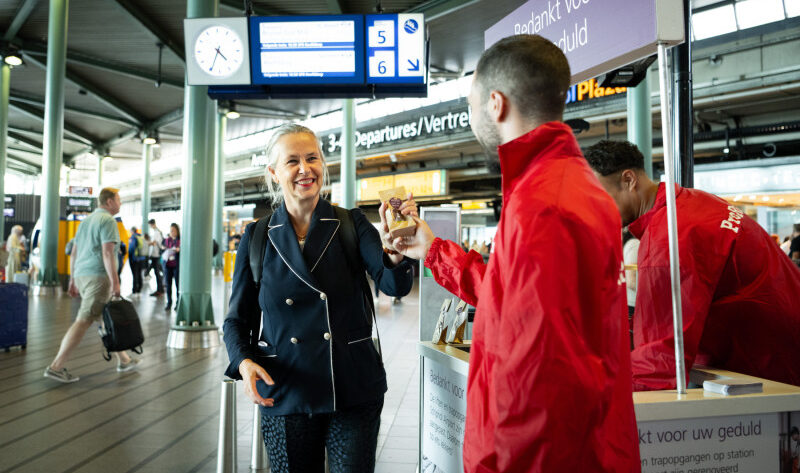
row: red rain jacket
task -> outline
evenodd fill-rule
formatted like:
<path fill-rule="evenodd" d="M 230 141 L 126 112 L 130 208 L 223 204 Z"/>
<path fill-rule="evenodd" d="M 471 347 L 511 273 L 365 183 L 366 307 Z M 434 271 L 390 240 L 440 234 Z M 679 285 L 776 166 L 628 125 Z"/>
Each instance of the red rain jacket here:
<path fill-rule="evenodd" d="M 440 285 L 477 307 L 469 366 L 467 415 L 463 454 L 466 472 L 548 472 L 585 471 L 624 472 L 639 471 L 638 437 L 633 408 L 619 214 L 612 199 L 603 191 L 584 159 L 569 126 L 552 121 L 499 148 L 503 185 L 503 210 L 495 240 L 495 250 L 487 266 L 477 252 L 465 253 L 457 243 L 436 239 L 425 261 Z"/>
<path fill-rule="evenodd" d="M 800 386 L 800 364 L 796 361 L 800 342 L 800 271 L 757 223 L 723 200 L 705 192 L 676 186 L 676 198 L 684 336 L 684 354 L 687 372 L 694 362 Z M 634 350 L 631 355 L 635 390 L 672 389 L 676 387 L 672 306 L 667 229 L 665 188 L 661 183 L 652 209 L 629 225 L 630 232 L 641 240 L 638 256 L 638 286 L 634 319 Z"/>

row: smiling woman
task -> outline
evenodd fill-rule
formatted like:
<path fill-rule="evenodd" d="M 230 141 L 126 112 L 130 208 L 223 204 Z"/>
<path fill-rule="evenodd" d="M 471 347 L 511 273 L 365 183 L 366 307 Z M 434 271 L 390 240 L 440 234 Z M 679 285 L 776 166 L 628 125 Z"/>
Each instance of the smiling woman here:
<path fill-rule="evenodd" d="M 225 375 L 244 381 L 245 394 L 261 407 L 261 423 L 273 472 L 322 471 L 326 452 L 331 471 L 373 472 L 383 398 L 387 385 L 381 356 L 372 342 L 373 310 L 365 270 L 382 292 L 399 298 L 409 293 L 413 282 L 411 266 L 401 255 L 384 253 L 381 241 L 390 241 L 385 217 L 378 231 L 359 210 L 336 209 L 320 195 L 329 178 L 318 139 L 311 129 L 290 123 L 277 129 L 268 144 L 266 178 L 274 212 L 261 221 L 247 226 L 238 248 L 229 310 L 223 327 L 230 363 Z M 399 209 L 405 215 L 417 216 L 416 205 L 411 197 Z M 260 252 L 260 266 L 250 261 L 250 252 Z"/>
<path fill-rule="evenodd" d="M 289 123 L 277 128 L 269 142 L 266 149 L 268 164 L 266 171 L 266 180 L 272 207 L 277 208 L 284 200 L 284 194 L 283 189 L 287 188 L 291 192 L 294 186 L 285 186 L 278 176 L 278 171 L 282 174 L 295 174 L 295 171 L 312 172 L 317 173 L 313 179 L 317 180 L 316 185 L 310 187 L 319 195 L 322 189 L 329 185 L 330 181 L 328 170 L 316 134 L 310 129 L 301 125 Z"/>

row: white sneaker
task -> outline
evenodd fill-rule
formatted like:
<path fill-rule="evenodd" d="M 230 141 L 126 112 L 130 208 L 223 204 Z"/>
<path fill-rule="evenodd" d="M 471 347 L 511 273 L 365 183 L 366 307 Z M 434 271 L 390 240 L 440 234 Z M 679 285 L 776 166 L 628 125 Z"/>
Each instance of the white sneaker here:
<path fill-rule="evenodd" d="M 63 383 L 71 383 L 79 381 L 80 378 L 69 373 L 67 369 L 63 368 L 57 371 L 48 366 L 45 370 L 43 374 L 44 377 L 56 380 Z"/>
<path fill-rule="evenodd" d="M 139 363 L 140 363 L 141 359 L 131 357 L 130 361 L 127 363 L 118 362 L 117 367 L 117 372 L 126 372 L 134 370 Z"/>

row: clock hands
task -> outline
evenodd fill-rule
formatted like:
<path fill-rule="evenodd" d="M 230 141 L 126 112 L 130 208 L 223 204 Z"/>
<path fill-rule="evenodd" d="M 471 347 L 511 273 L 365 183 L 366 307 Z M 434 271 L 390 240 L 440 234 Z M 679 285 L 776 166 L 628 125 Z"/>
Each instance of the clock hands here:
<path fill-rule="evenodd" d="M 218 45 L 215 49 L 216 53 L 212 62 L 212 64 L 210 68 L 209 67 L 209 71 L 212 71 L 216 62 L 217 57 L 220 56 L 224 59 L 223 60 L 227 61 L 227 58 L 221 53 L 220 48 Z"/>
<path fill-rule="evenodd" d="M 219 52 L 218 48 L 216 51 L 217 51 L 212 62 L 212 64 L 210 68 L 209 67 L 209 71 L 212 71 L 214 67 L 217 57 L 221 55 Z"/>

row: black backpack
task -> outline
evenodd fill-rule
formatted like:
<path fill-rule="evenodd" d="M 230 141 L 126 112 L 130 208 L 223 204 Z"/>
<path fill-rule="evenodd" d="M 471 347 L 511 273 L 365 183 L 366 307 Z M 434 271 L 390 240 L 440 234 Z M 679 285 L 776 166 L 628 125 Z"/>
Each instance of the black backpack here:
<path fill-rule="evenodd" d="M 142 345 L 144 341 L 144 337 L 139 318 L 131 301 L 119 298 L 121 299 L 113 299 L 106 304 L 103 310 L 103 326 L 98 329 L 105 349 L 103 356 L 106 361 L 111 360 L 111 352 L 131 350 L 138 354 L 142 353 Z"/>
<path fill-rule="evenodd" d="M 351 211 L 340 207 L 334 207 L 335 215 L 341 222 L 339 235 L 348 262 L 354 276 L 361 286 L 365 304 L 377 329 L 377 324 L 374 305 L 369 284 L 366 275 L 366 270 L 362 262 L 358 248 L 358 239 Z M 249 245 L 249 263 L 253 279 L 257 288 L 260 288 L 263 258 L 266 250 L 267 228 L 272 214 L 268 214 L 257 221 Z M 253 347 L 258 343 L 258 327 L 251 332 Z M 379 333 L 376 344 L 377 351 L 382 355 L 380 344 L 380 338 Z"/>

